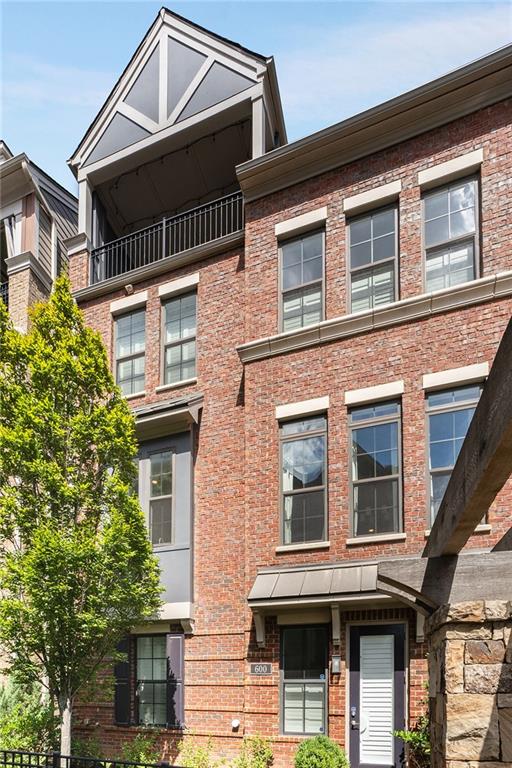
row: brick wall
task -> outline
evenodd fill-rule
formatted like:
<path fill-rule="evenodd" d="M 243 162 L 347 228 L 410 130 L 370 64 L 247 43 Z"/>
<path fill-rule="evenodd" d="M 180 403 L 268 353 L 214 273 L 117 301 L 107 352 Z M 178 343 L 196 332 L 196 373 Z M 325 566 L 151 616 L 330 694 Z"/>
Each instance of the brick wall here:
<path fill-rule="evenodd" d="M 276 621 L 267 618 L 267 646 L 257 648 L 246 598 L 259 567 L 350 561 L 418 553 L 424 547 L 427 522 L 427 488 L 425 446 L 425 403 L 421 377 L 427 373 L 492 360 L 512 310 L 512 299 L 506 298 L 316 346 L 247 364 L 243 370 L 235 346 L 278 331 L 277 246 L 274 231 L 275 223 L 326 204 L 326 317 L 346 314 L 346 233 L 342 199 L 399 178 L 402 182 L 400 201 L 400 248 L 401 298 L 422 293 L 422 259 L 418 171 L 480 147 L 484 149 L 481 192 L 482 270 L 485 275 L 512 268 L 510 249 L 512 195 L 511 104 L 506 101 L 393 148 L 247 205 L 246 247 L 135 285 L 136 292 L 147 288 L 146 397 L 132 401 L 133 406 L 196 391 L 204 393 L 204 407 L 196 440 L 194 546 L 195 633 L 185 640 L 185 705 L 187 726 L 203 741 L 213 734 L 215 752 L 234 755 L 244 732 L 271 735 L 278 768 L 289 764 L 300 739 L 278 735 L 278 637 Z M 405 541 L 349 545 L 348 433 L 344 391 L 404 379 L 402 426 Z M 278 425 L 275 416 L 275 405 L 310 399 L 328 394 L 329 548 L 312 551 L 276 553 L 279 537 Z M 156 392 L 161 381 L 159 284 L 198 271 L 200 275 L 198 287 L 198 382 L 181 388 Z M 379 609 L 366 606 L 362 614 L 344 613 L 342 635 L 347 621 L 406 620 L 409 628 L 408 700 L 411 719 L 421 712 L 426 668 L 425 648 L 414 641 L 415 615 L 403 608 Z M 114 727 L 111 702 L 83 706 L 76 717 L 79 734 L 91 733 L 100 722 L 106 752 L 114 757 L 137 729 Z M 471 537 L 470 547 L 489 547 L 507 531 L 512 487 L 508 485 L 495 501 L 489 516 L 491 531 Z M 121 290 L 81 304 L 88 322 L 101 332 L 111 360 L 113 333 L 109 304 L 125 293 Z M 330 733 L 344 744 L 346 724 L 345 676 L 343 672 L 329 690 Z M 248 674 L 250 661 L 272 661 L 273 676 L 256 680 Z M 86 267 L 83 255 L 71 258 L 70 276 L 82 288 Z M 161 732 L 162 754 L 174 758 L 179 735 Z M 230 725 L 234 717 L 242 722 L 235 732 Z"/>

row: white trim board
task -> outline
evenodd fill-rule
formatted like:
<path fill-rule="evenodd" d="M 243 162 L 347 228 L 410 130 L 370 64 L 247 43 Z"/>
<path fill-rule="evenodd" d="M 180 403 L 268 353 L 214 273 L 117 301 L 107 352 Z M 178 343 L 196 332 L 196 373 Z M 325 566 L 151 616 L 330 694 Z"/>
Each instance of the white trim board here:
<path fill-rule="evenodd" d="M 402 188 L 401 180 L 397 180 L 371 189 L 356 195 L 345 198 L 343 202 L 343 210 L 345 214 L 353 215 L 375 207 L 379 207 L 398 198 Z"/>
<path fill-rule="evenodd" d="M 469 384 L 484 380 L 489 374 L 489 364 L 486 362 L 442 371 L 423 375 L 422 388 L 425 390 L 431 390 L 440 389 L 450 385 L 461 384 Z"/>
<path fill-rule="evenodd" d="M 158 291 L 159 298 L 164 298 L 184 291 L 187 289 L 198 285 L 199 281 L 199 272 L 194 273 L 166 283 L 159 286 Z"/>
<path fill-rule="evenodd" d="M 276 406 L 275 411 L 275 417 L 279 420 L 298 416 L 311 415 L 325 411 L 329 408 L 329 395 L 305 401 Z"/>
<path fill-rule="evenodd" d="M 418 183 L 420 187 L 425 188 L 429 186 L 433 186 L 440 182 L 447 182 L 478 170 L 483 162 L 484 158 L 483 149 L 481 148 L 423 170 L 418 172 Z"/>
<path fill-rule="evenodd" d="M 277 223 L 275 226 L 275 236 L 279 238 L 289 235 L 297 235 L 317 225 L 323 224 L 327 218 L 327 207 L 325 206 L 315 210 L 299 215 Z"/>
<path fill-rule="evenodd" d="M 349 390 L 345 392 L 345 405 L 350 406 L 370 402 L 375 402 L 399 396 L 404 393 L 404 380 L 397 380 L 392 382 L 354 390 Z"/>
<path fill-rule="evenodd" d="M 148 299 L 148 291 L 146 290 L 118 299 L 110 303 L 110 314 L 115 315 L 121 313 L 127 310 L 132 309 L 145 305 Z"/>

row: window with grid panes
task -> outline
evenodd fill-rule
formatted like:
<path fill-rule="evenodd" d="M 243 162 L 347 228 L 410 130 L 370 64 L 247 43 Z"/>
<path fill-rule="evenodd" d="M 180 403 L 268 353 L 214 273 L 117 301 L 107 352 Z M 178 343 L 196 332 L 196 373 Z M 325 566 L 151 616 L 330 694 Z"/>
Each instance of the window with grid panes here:
<path fill-rule="evenodd" d="M 401 474 L 400 425 L 400 402 L 393 401 L 354 408 L 349 411 L 351 451 L 351 488 L 354 537 L 397 532 L 401 531 Z"/>
<path fill-rule="evenodd" d="M 397 299 L 398 260 L 397 217 L 397 208 L 393 207 L 366 214 L 349 222 L 350 262 L 350 283 L 351 311 L 354 312 L 368 309 L 390 303 Z"/>
<path fill-rule="evenodd" d="M 143 391 L 145 386 L 145 308 L 136 311 L 117 317 L 114 324 L 115 332 L 115 366 L 116 381 L 125 396 Z"/>
<path fill-rule="evenodd" d="M 321 541 L 326 538 L 326 450 L 327 424 L 325 414 L 297 420 L 284 422 L 280 426 L 281 458 L 281 474 L 283 543 L 288 544 Z"/>
<path fill-rule="evenodd" d="M 196 291 L 172 298 L 164 303 L 164 384 L 172 384 L 195 378 L 196 374 L 196 328 L 197 296 Z"/>
<path fill-rule="evenodd" d="M 477 276 L 478 235 L 478 184 L 476 179 L 465 179 L 425 194 L 423 199 L 426 291 L 433 291 L 449 287 L 472 280 Z"/>
<path fill-rule="evenodd" d="M 138 724 L 146 726 L 165 726 L 167 721 L 167 666 L 166 635 L 159 636 L 145 636 L 137 637 L 136 644 L 136 681 L 137 715 Z"/>
<path fill-rule="evenodd" d="M 288 734 L 326 734 L 327 716 L 326 706 L 327 690 L 327 658 L 328 640 L 326 627 L 284 627 L 281 633 L 281 670 L 282 732 Z"/>
<path fill-rule="evenodd" d="M 172 543 L 173 536 L 172 505 L 172 462 L 173 456 L 172 451 L 166 450 L 150 455 L 150 488 L 149 511 L 149 523 L 151 542 L 155 545 Z"/>
<path fill-rule="evenodd" d="M 281 285 L 282 299 L 281 312 L 282 316 L 281 323 L 283 331 L 290 331 L 316 323 L 323 319 L 323 285 L 324 263 L 324 231 L 317 231 L 280 244 L 281 260 Z"/>
<path fill-rule="evenodd" d="M 430 507 L 431 523 L 435 520 L 437 513 L 478 402 L 481 392 L 481 384 L 474 384 L 449 390 L 435 391 L 427 394 L 427 409 L 429 444 Z"/>

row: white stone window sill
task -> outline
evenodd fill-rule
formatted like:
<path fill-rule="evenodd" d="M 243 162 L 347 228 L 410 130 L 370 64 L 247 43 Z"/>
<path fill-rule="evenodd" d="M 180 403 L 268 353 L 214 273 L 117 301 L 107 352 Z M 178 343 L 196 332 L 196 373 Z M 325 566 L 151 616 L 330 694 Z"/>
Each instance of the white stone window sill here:
<path fill-rule="evenodd" d="M 165 391 L 175 389 L 184 386 L 192 384 L 197 383 L 197 377 L 193 377 L 188 379 L 173 383 L 169 384 L 165 384 L 157 386 L 155 390 L 157 392 Z"/>
<path fill-rule="evenodd" d="M 330 547 L 330 542 L 328 539 L 327 541 L 297 544 L 283 545 L 276 547 L 276 553 L 299 551 L 312 550 L 325 549 Z"/>
<path fill-rule="evenodd" d="M 389 542 L 405 541 L 407 537 L 405 533 L 397 533 L 393 534 L 387 534 L 366 536 L 354 537 L 346 540 L 346 545 L 349 546 L 378 543 Z"/>
<path fill-rule="evenodd" d="M 472 533 L 472 535 L 481 534 L 488 534 L 492 532 L 492 526 L 489 524 L 481 524 L 476 527 Z M 431 529 L 428 529 L 423 532 L 426 539 L 430 536 Z"/>
<path fill-rule="evenodd" d="M 139 392 L 138 392 L 127 395 L 125 395 L 125 400 L 130 400 L 141 397 L 146 395 L 146 391 L 144 390 Z"/>

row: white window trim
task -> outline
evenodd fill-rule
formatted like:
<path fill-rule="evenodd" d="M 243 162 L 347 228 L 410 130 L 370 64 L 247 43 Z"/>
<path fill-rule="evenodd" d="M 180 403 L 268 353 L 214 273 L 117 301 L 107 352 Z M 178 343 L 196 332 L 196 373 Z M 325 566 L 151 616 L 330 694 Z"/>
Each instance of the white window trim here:
<path fill-rule="evenodd" d="M 298 416 L 306 416 L 327 411 L 329 407 L 329 395 L 326 396 L 304 401 L 276 406 L 275 411 L 275 418 L 278 420 L 282 420 Z"/>
<path fill-rule="evenodd" d="M 167 298 L 171 296 L 188 290 L 188 289 L 198 285 L 199 281 L 199 273 L 194 273 L 161 285 L 158 289 L 158 296 L 161 298 Z"/>
<path fill-rule="evenodd" d="M 370 402 L 375 402 L 403 395 L 405 389 L 403 379 L 370 387 L 353 390 L 349 390 L 345 392 L 345 405 L 350 406 L 362 404 Z"/>
<path fill-rule="evenodd" d="M 275 225 L 275 236 L 279 238 L 298 235 L 319 225 L 324 224 L 327 218 L 327 207 L 325 206 L 320 208 L 280 222 Z"/>
<path fill-rule="evenodd" d="M 343 202 L 343 213 L 352 215 L 363 212 L 372 208 L 382 206 L 397 199 L 402 189 L 402 182 L 398 180 L 371 189 L 361 193 L 345 198 Z"/>
<path fill-rule="evenodd" d="M 421 188 L 426 189 L 439 183 L 445 183 L 470 174 L 479 170 L 483 162 L 484 158 L 483 149 L 481 148 L 418 172 L 418 183 Z"/>
<path fill-rule="evenodd" d="M 123 313 L 128 310 L 134 309 L 146 305 L 148 298 L 148 291 L 146 290 L 122 298 L 110 303 L 110 311 L 111 315 L 115 315 Z"/>
<path fill-rule="evenodd" d="M 422 386 L 423 390 L 430 390 L 443 389 L 451 385 L 461 385 L 474 383 L 483 381 L 489 376 L 489 364 L 486 362 L 437 372 L 423 375 Z"/>

